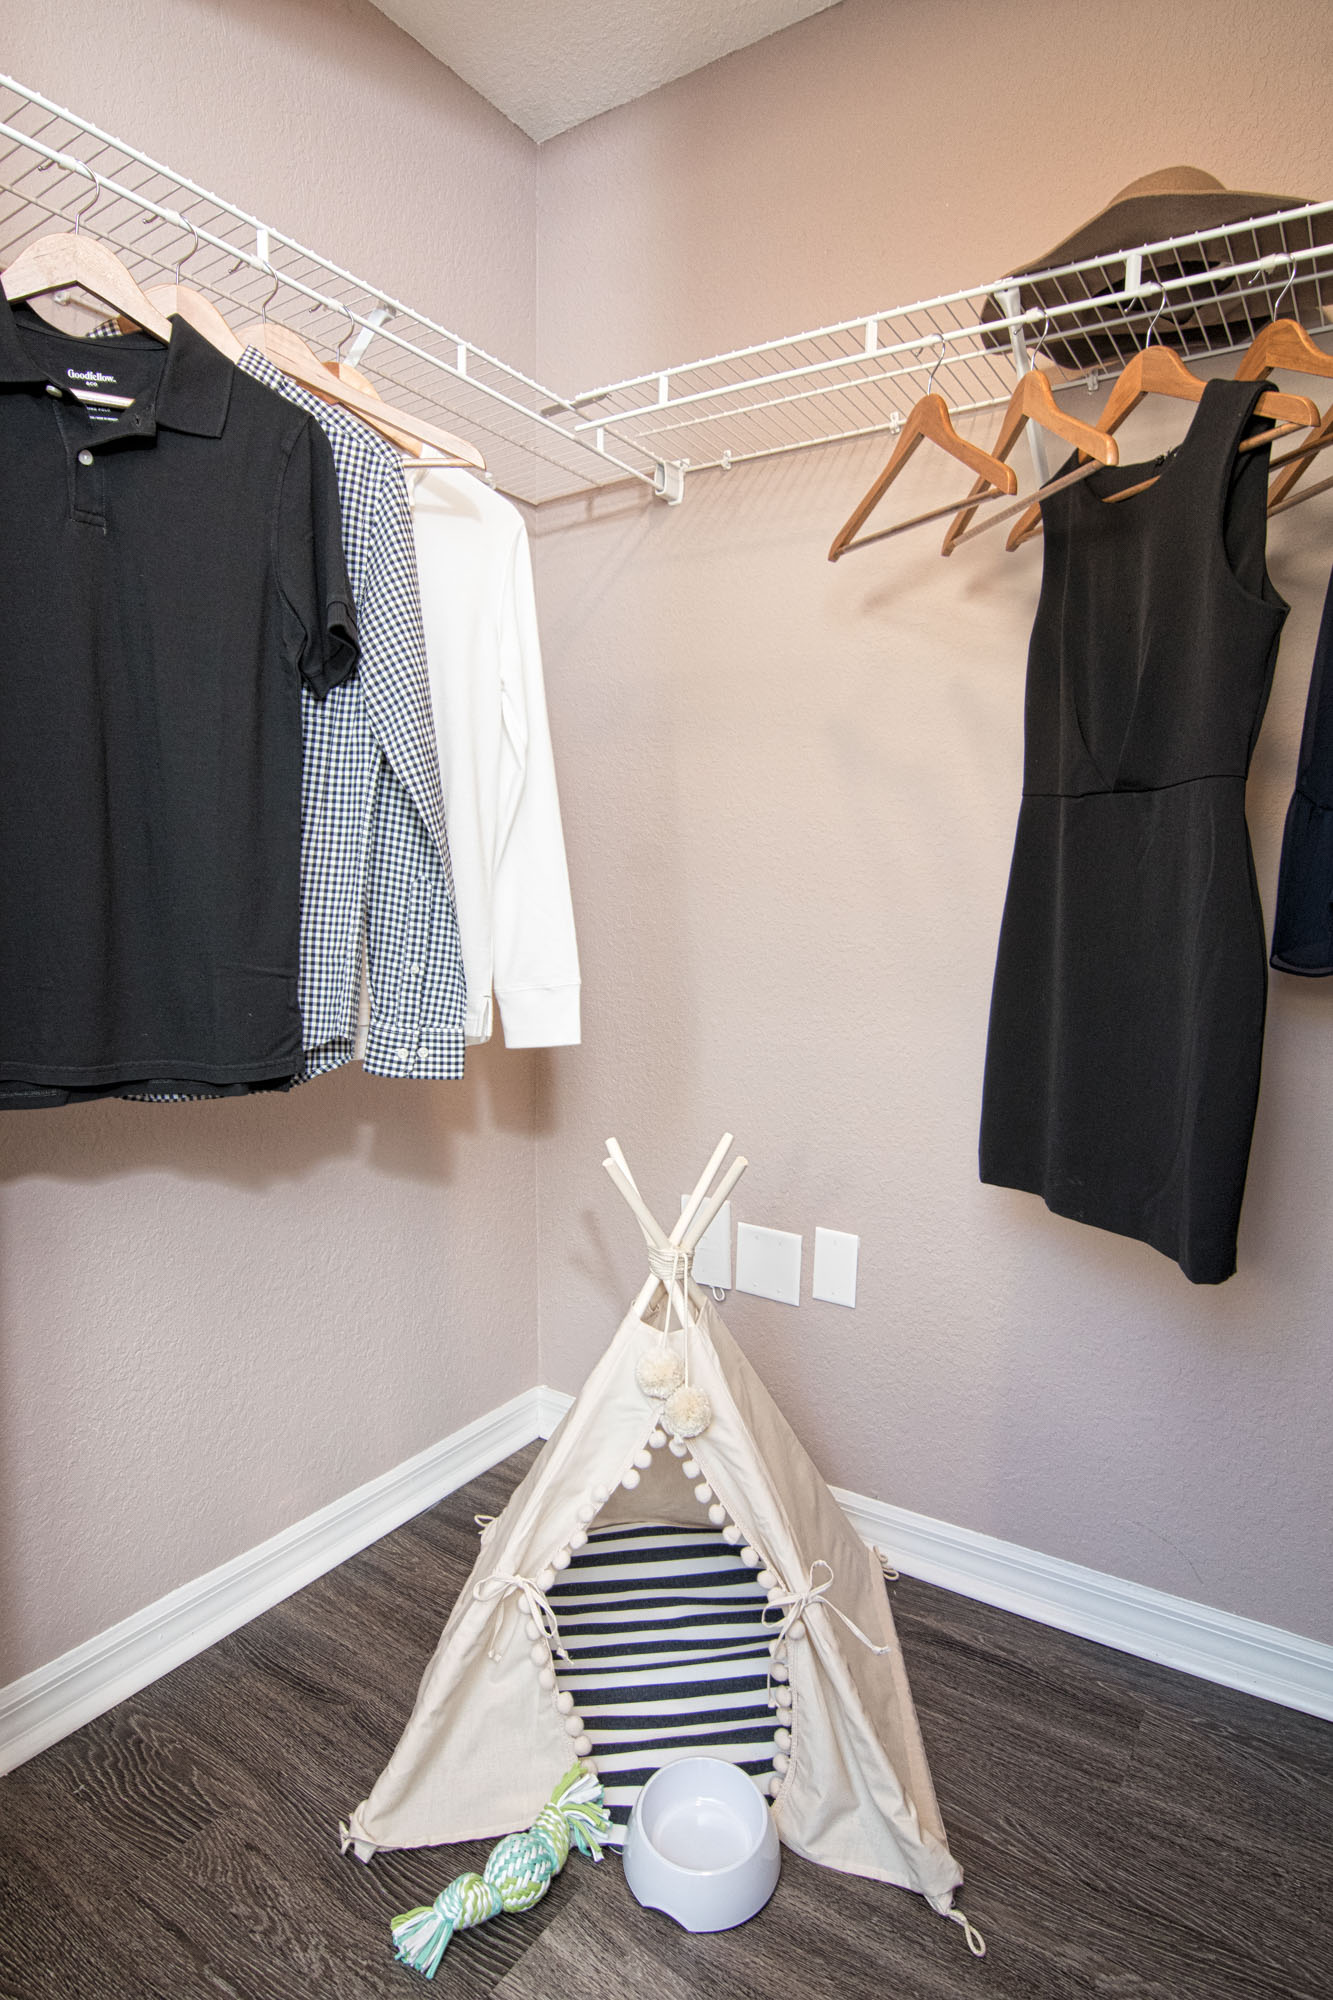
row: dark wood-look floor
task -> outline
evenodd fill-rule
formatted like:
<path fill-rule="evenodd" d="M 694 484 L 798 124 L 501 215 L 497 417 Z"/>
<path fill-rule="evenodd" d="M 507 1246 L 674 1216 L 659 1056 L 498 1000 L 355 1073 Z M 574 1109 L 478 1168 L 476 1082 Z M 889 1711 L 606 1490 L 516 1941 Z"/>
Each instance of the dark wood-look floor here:
<path fill-rule="evenodd" d="M 335 1823 L 372 1783 L 396 1740 L 447 1607 L 475 1558 L 474 1511 L 498 1511 L 530 1454 L 520 1455 L 5 1779 L 0 1790 L 0 1993 L 10 2000 L 371 2000 L 429 1992 L 467 2000 L 946 2000 L 965 1995 L 995 2000 L 1330 2000 L 1333 1984 L 1333 1727 L 1042 1628 L 904 1578 L 892 1592 L 950 1841 L 968 1877 L 962 1903 L 990 1943 L 984 1962 L 968 1956 L 962 1934 L 909 1894 L 818 1869 L 786 1853 L 776 1897 L 753 1925 L 712 1937 L 691 1937 L 629 1897 L 616 1857 L 595 1868 L 575 1857 L 534 1912 L 496 1920 L 453 1941 L 432 1990 L 394 1961 L 387 1925 L 393 1913 L 430 1898 L 462 1867 L 479 1866 L 492 1844 L 383 1856 L 367 1867 L 338 1854 Z"/>

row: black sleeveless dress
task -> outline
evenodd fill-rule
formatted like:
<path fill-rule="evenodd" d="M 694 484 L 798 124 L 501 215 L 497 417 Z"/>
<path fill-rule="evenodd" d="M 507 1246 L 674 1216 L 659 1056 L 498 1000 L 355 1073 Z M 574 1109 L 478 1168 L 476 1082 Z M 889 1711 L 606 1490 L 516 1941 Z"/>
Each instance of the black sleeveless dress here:
<path fill-rule="evenodd" d="M 1245 816 L 1245 783 L 1287 610 L 1264 567 L 1268 449 L 1237 454 L 1263 383 L 1209 381 L 1187 436 L 1146 492 L 1112 506 L 1105 496 L 1152 475 L 1154 465 L 1109 468 L 1043 502 L 1044 570 L 1026 677 L 1024 789 L 994 977 L 979 1147 L 981 1180 L 1040 1193 L 1054 1212 L 1144 1241 L 1177 1260 L 1191 1281 L 1214 1284 L 1230 1276 L 1258 1089 L 1267 977 L 1265 938 Z"/>

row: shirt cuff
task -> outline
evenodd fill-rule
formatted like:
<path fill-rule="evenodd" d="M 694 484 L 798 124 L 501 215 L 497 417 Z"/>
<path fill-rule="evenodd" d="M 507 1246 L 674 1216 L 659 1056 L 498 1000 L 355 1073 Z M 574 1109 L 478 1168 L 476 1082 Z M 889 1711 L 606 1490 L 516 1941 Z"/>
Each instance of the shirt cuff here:
<path fill-rule="evenodd" d="M 465 1037 L 462 1029 L 432 1030 L 406 1036 L 392 1025 L 377 1024 L 372 1020 L 367 1037 L 364 1068 L 368 1074 L 388 1077 L 444 1080 L 457 1080 L 464 1074 Z"/>
<path fill-rule="evenodd" d="M 502 992 L 496 995 L 507 1048 L 524 1048 L 574 1046 L 581 1042 L 580 985 L 576 983 L 570 986 Z"/>

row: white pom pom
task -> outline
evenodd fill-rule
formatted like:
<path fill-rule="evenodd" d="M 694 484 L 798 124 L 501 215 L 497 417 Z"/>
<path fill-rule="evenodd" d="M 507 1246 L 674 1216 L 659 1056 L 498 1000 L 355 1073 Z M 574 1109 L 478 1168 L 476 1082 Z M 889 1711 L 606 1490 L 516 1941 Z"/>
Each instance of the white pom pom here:
<path fill-rule="evenodd" d="M 678 1437 L 673 1436 L 668 1439 L 668 1449 L 670 1453 L 679 1459 L 684 1457 L 687 1449 L 685 1445 Z"/>
<path fill-rule="evenodd" d="M 592 1522 L 595 1517 L 597 1509 L 590 1501 L 580 1506 L 577 1513 L 577 1517 L 581 1523 L 588 1524 Z"/>
<path fill-rule="evenodd" d="M 590 1498 L 595 1506 L 599 1508 L 604 1505 L 609 1497 L 609 1490 L 606 1486 L 599 1484 L 590 1488 Z"/>
<path fill-rule="evenodd" d="M 756 1550 L 752 1546 L 746 1545 L 741 1552 L 741 1559 L 748 1566 L 756 1569 L 760 1567 L 761 1560 Z"/>
<path fill-rule="evenodd" d="M 553 1669 L 548 1665 L 543 1667 L 539 1675 L 539 1683 L 543 1690 L 550 1691 L 554 1689 L 556 1684 L 556 1677 Z"/>
<path fill-rule="evenodd" d="M 707 1482 L 701 1482 L 694 1488 L 695 1498 L 703 1505 L 709 1504 L 713 1497 L 713 1490 Z"/>
<path fill-rule="evenodd" d="M 787 1652 L 787 1647 L 784 1639 L 780 1638 L 771 1643 L 770 1650 L 772 1657 L 778 1661 L 786 1660 Z"/>
<path fill-rule="evenodd" d="M 708 1509 L 708 1517 L 712 1524 L 720 1527 L 726 1520 L 725 1508 L 718 1502 L 714 1502 Z M 709 1490 L 705 1487 L 704 1491 Z"/>
<path fill-rule="evenodd" d="M 789 1708 L 792 1703 L 792 1694 L 790 1688 L 779 1686 L 776 1691 L 777 1706 L 781 1709 Z"/>
<path fill-rule="evenodd" d="M 778 1602 L 786 1595 L 776 1583 L 768 1588 L 767 1595 L 769 1602 L 774 1603 Z M 763 1579 L 761 1575 L 760 1582 L 762 1583 Z"/>
<path fill-rule="evenodd" d="M 776 1575 L 771 1569 L 765 1568 L 760 1570 L 757 1581 L 762 1588 L 769 1590 L 778 1583 Z"/>
<path fill-rule="evenodd" d="M 576 1738 L 573 1745 L 575 1754 L 581 1758 L 587 1759 L 591 1753 L 592 1747 L 591 1738 L 584 1734 Z M 595 1766 L 589 1765 L 588 1770 L 595 1772 Z"/>
<path fill-rule="evenodd" d="M 646 1469 L 652 1464 L 651 1452 L 645 1448 L 638 1451 L 633 1455 L 633 1464 L 641 1470 Z"/>
<path fill-rule="evenodd" d="M 627 1490 L 632 1490 L 640 1484 L 641 1475 L 636 1469 L 630 1468 L 624 1474 L 620 1482 L 622 1487 Z"/>
<path fill-rule="evenodd" d="M 689 1479 L 697 1479 L 700 1475 L 700 1468 L 696 1460 L 691 1456 L 684 1460 L 682 1467 L 683 1474 Z"/>
<path fill-rule="evenodd" d="M 565 1731 L 572 1738 L 577 1738 L 584 1734 L 584 1724 L 582 1718 L 576 1714 L 571 1714 L 566 1717 L 565 1724 Z"/>
<path fill-rule="evenodd" d="M 648 1443 L 651 1449 L 658 1450 L 667 1442 L 665 1432 L 656 1426 L 649 1434 Z"/>
<path fill-rule="evenodd" d="M 588 1539 L 587 1532 L 580 1528 L 570 1536 L 570 1544 L 571 1550 L 579 1550 L 586 1546 Z"/>
<path fill-rule="evenodd" d="M 530 1659 L 534 1665 L 541 1666 L 547 1659 L 547 1648 L 543 1643 L 533 1644 L 530 1650 Z"/>
<path fill-rule="evenodd" d="M 775 1663 L 770 1670 L 771 1678 L 778 1683 L 786 1682 L 789 1678 L 789 1669 L 785 1664 Z"/>
<path fill-rule="evenodd" d="M 566 1547 L 558 1551 L 553 1558 L 553 1565 L 557 1571 L 568 1568 L 571 1558 L 570 1548 Z"/>
<path fill-rule="evenodd" d="M 640 1356 L 635 1368 L 635 1379 L 640 1390 L 652 1400 L 667 1399 L 684 1381 L 684 1369 L 680 1358 L 670 1349 L 653 1348 Z"/>
<path fill-rule="evenodd" d="M 537 1580 L 539 1589 L 543 1592 L 549 1591 L 556 1581 L 556 1572 L 554 1568 L 549 1566 L 540 1573 Z"/>
<path fill-rule="evenodd" d="M 773 1768 L 776 1773 L 781 1774 L 785 1773 L 789 1767 L 789 1758 L 784 1754 L 777 1752 L 773 1758 Z"/>
<path fill-rule="evenodd" d="M 723 1529 L 723 1538 L 729 1545 L 734 1546 L 740 1543 L 742 1539 L 742 1533 L 739 1527 L 732 1523 L 727 1523 Z"/>
<path fill-rule="evenodd" d="M 791 1746 L 791 1735 L 789 1730 L 780 1727 L 775 1731 L 774 1742 L 779 1749 L 785 1751 Z"/>
<path fill-rule="evenodd" d="M 780 1778 L 776 1773 L 765 1778 L 762 1782 L 762 1789 L 770 1796 L 774 1796 L 779 1791 L 781 1784 Z"/>
<path fill-rule="evenodd" d="M 528 1618 L 525 1622 L 525 1632 L 529 1642 L 535 1642 L 542 1637 L 540 1629 L 534 1620 Z"/>
<path fill-rule="evenodd" d="M 556 1697 L 555 1704 L 559 1712 L 564 1715 L 572 1713 L 574 1706 L 573 1696 L 567 1691 L 560 1691 Z"/>
<path fill-rule="evenodd" d="M 788 1628 L 788 1637 L 794 1640 L 799 1640 L 805 1637 L 806 1629 L 803 1620 L 797 1618 Z"/>
<path fill-rule="evenodd" d="M 667 1428 L 678 1436 L 689 1438 L 700 1434 L 707 1429 L 712 1419 L 711 1405 L 705 1391 L 695 1386 L 678 1387 L 668 1398 L 663 1408 L 663 1420 Z"/>

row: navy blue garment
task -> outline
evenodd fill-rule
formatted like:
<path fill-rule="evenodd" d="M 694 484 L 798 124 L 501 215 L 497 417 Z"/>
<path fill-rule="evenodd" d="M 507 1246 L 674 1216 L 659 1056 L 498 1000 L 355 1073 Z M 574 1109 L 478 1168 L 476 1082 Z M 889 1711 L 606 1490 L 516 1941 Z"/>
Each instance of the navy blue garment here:
<path fill-rule="evenodd" d="M 1245 816 L 1245 785 L 1287 609 L 1265 572 L 1268 449 L 1239 453 L 1262 383 L 1208 382 L 1187 436 L 1145 491 L 1114 505 L 1108 496 L 1153 474 L 1152 465 L 1107 468 L 1043 501 L 1044 573 L 1028 661 L 1024 787 L 993 987 L 981 1125 L 980 1178 L 1040 1194 L 1055 1213 L 1146 1242 L 1176 1260 L 1191 1281 L 1215 1284 L 1231 1275 L 1258 1088 L 1267 986 L 1266 944 Z"/>
<path fill-rule="evenodd" d="M 1333 972 L 1333 576 L 1331 572 L 1317 643 L 1306 709 L 1296 783 L 1285 821 L 1270 963 L 1277 969 L 1308 976 L 1326 976 Z"/>

